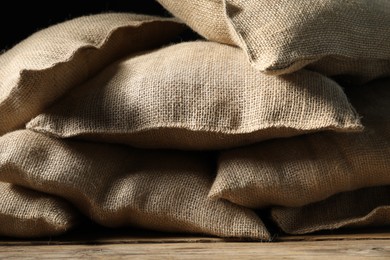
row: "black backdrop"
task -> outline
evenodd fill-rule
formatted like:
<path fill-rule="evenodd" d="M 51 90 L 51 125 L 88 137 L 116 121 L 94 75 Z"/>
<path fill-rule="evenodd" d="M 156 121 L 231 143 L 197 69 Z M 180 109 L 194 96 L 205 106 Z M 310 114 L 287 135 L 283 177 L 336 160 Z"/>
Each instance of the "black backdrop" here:
<path fill-rule="evenodd" d="M 5 50 L 10 48 L 17 43 L 38 30 L 59 22 L 83 15 L 98 13 L 109 11 L 118 11 L 140 13 L 164 16 L 170 16 L 168 12 L 163 9 L 155 0 L 22 0 L 2 1 L 0 8 L 0 50 Z"/>

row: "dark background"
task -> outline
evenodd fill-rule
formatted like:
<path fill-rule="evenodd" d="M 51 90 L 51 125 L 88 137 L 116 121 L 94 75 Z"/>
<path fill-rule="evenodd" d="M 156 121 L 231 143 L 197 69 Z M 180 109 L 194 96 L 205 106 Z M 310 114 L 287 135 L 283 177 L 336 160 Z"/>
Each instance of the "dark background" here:
<path fill-rule="evenodd" d="M 130 12 L 164 16 L 170 16 L 170 14 L 159 4 L 154 0 L 50 0 L 22 0 L 24 1 L 16 0 L 12 1 L 5 1 L 1 3 L 0 20 L 0 52 L 8 49 L 38 30 L 63 21 L 80 16 L 88 14 L 92 14 L 106 12 Z"/>

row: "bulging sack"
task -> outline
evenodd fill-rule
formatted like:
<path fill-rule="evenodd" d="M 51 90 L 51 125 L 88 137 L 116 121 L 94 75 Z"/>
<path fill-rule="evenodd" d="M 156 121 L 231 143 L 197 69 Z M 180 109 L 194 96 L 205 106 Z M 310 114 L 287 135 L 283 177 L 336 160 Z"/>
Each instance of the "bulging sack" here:
<path fill-rule="evenodd" d="M 209 195 L 213 198 L 226 199 L 237 204 L 253 208 L 259 208 L 271 205 L 279 205 L 291 207 L 295 207 L 322 200 L 334 194 L 372 186 L 390 185 L 390 177 L 389 173 L 390 165 L 390 79 L 376 81 L 360 88 L 351 88 L 349 95 L 352 103 L 363 117 L 364 131 L 360 133 L 344 133 L 324 132 L 281 140 L 275 140 L 237 149 L 222 152 L 219 159 L 218 173 Z"/>
<path fill-rule="evenodd" d="M 248 238 L 258 240 L 270 240 L 270 235 L 257 215 L 250 210 L 226 201 L 211 201 L 206 197 L 212 184 L 214 165 L 214 158 L 206 154 L 189 153 L 174 151 L 147 151 L 121 146 L 56 139 L 27 130 L 21 130 L 0 137 L 0 180 L 61 197 L 71 202 L 85 215 L 101 225 L 112 227 L 131 226 L 157 230 L 161 231 L 199 233 L 228 237 Z"/>
<path fill-rule="evenodd" d="M 158 0 L 161 4 L 175 15 L 184 21 L 197 32 L 210 40 L 240 46 L 246 53 L 254 67 L 266 73 L 277 75 L 288 73 L 298 70 L 309 64 L 315 63 L 310 68 L 329 76 L 351 75 L 355 82 L 363 83 L 373 79 L 390 75 L 390 36 L 389 32 L 390 22 L 390 0 L 358 0 L 346 1 L 324 0 L 300 0 L 296 1 L 282 0 L 275 1 L 261 0 L 202 0 L 198 1 L 186 0 L 177 1 L 171 0 Z"/>
<path fill-rule="evenodd" d="M 64 94 L 71 88 L 75 87 L 115 60 L 130 53 L 155 48 L 169 42 L 179 34 L 184 28 L 183 24 L 176 19 L 121 13 L 109 13 L 82 17 L 52 26 L 36 33 L 0 56 L 0 135 L 22 126 Z"/>
<path fill-rule="evenodd" d="M 58 235 L 64 233 L 78 224 L 80 215 L 71 205 L 62 199 L 54 196 L 42 193 L 6 183 L 0 183 L 0 236 L 5 236 L 26 238 Z"/>
<path fill-rule="evenodd" d="M 271 212 L 272 218 L 283 231 L 290 234 L 303 234 L 323 230 L 337 229 L 343 227 L 353 228 L 360 227 L 381 227 L 390 225 L 390 186 L 377 187 L 362 189 L 350 192 L 341 193 L 333 196 L 324 201 L 319 202 L 300 207 L 289 208 L 287 207 L 274 207 Z"/>
<path fill-rule="evenodd" d="M 121 143 L 144 148 L 216 149 L 249 144 L 263 140 L 325 130 L 346 131 L 357 131 L 362 129 L 359 118 L 339 85 L 333 81 L 317 73 L 303 70 L 293 74 L 282 76 L 267 76 L 254 69 L 246 62 L 245 57 L 239 49 L 230 46 L 209 42 L 189 42 L 175 45 L 151 52 L 129 57 L 108 67 L 101 73 L 82 86 L 75 89 L 59 102 L 28 123 L 27 128 L 60 137 L 75 137 Z"/>

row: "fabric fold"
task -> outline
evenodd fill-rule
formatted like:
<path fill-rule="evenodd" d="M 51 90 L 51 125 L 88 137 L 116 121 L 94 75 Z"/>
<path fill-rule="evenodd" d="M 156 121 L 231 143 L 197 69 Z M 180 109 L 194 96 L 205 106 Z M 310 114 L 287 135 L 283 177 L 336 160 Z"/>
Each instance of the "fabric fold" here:
<path fill-rule="evenodd" d="M 283 231 L 289 234 L 303 234 L 310 233 L 322 230 L 331 230 L 341 228 L 376 227 L 390 226 L 390 186 L 379 187 L 367 188 L 338 194 L 331 197 L 326 200 L 301 207 L 276 207 L 271 210 L 272 218 Z"/>
<path fill-rule="evenodd" d="M 78 212 L 72 205 L 60 198 L 14 185 L 0 182 L 0 236 L 4 236 L 24 238 L 28 238 L 59 235 L 64 233 L 76 227 L 81 220 L 81 216 Z"/>
<path fill-rule="evenodd" d="M 142 15 L 122 13 L 106 13 L 78 18 L 55 25 L 34 34 L 0 56 L 0 135 L 21 127 L 32 118 L 37 115 L 72 88 L 77 86 L 112 62 L 131 53 L 152 49 L 169 43 L 184 30 L 185 26 L 175 18 L 165 18 Z"/>
<path fill-rule="evenodd" d="M 110 66 L 85 84 L 72 91 L 63 99 L 28 123 L 27 127 L 32 130 L 63 138 L 72 137 L 125 144 L 143 148 L 169 148 L 189 150 L 222 149 L 245 145 L 265 140 L 327 130 L 346 132 L 361 131 L 362 127 L 359 116 L 350 104 L 341 87 L 335 82 L 317 73 L 304 70 L 288 75 L 274 77 L 265 75 L 252 68 L 246 61 L 245 56 L 239 49 L 229 46 L 216 43 L 198 41 L 177 44 L 157 50 L 130 56 Z"/>
<path fill-rule="evenodd" d="M 277 205 L 292 207 L 302 206 L 314 202 L 322 200 L 337 193 L 373 186 L 390 185 L 390 177 L 389 173 L 390 165 L 390 102 L 389 79 L 374 82 L 359 88 L 351 87 L 348 92 L 351 101 L 361 115 L 365 129 L 362 133 L 339 133 L 329 132 L 319 133 L 255 144 L 256 145 L 221 152 L 218 169 L 218 173 L 209 195 L 212 198 L 226 199 L 240 205 L 255 208 Z"/>
<path fill-rule="evenodd" d="M 211 201 L 206 197 L 213 180 L 214 159 L 212 155 L 171 151 L 151 151 L 135 149 L 121 146 L 56 139 L 27 130 L 23 130 L 10 133 L 0 138 L 0 180 L 64 198 L 73 204 L 85 215 L 99 224 L 110 227 L 132 226 L 162 231 L 196 233 L 228 237 L 248 238 L 248 239 L 269 241 L 271 238 L 262 221 L 253 211 L 226 201 Z"/>
<path fill-rule="evenodd" d="M 355 0 L 351 1 L 317 0 L 300 0 L 296 1 L 280 0 L 271 2 L 266 0 L 210 0 L 190 1 L 158 0 L 163 6 L 197 32 L 208 40 L 239 46 L 247 55 L 248 61 L 257 69 L 267 74 L 278 75 L 290 73 L 301 69 L 306 66 L 327 76 L 344 76 L 356 83 L 361 84 L 379 78 L 390 76 L 390 40 L 388 30 L 390 23 L 390 2 L 386 0 Z"/>

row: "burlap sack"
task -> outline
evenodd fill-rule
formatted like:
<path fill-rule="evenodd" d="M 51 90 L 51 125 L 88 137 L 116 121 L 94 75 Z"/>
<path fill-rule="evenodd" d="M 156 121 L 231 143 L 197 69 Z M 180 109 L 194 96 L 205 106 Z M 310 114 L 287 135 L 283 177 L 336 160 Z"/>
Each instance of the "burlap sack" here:
<path fill-rule="evenodd" d="M 182 0 L 178 1 L 172 0 L 157 0 L 160 4 L 168 10 L 175 16 L 181 19 L 195 31 L 207 39 L 218 42 L 238 46 L 240 45 L 240 40 L 235 33 L 228 22 L 224 0 L 199 0 L 195 1 L 191 0 Z"/>
<path fill-rule="evenodd" d="M 0 180 L 62 197 L 73 203 L 87 216 L 104 226 L 117 227 L 126 225 L 164 231 L 200 233 L 229 237 L 239 237 L 260 240 L 269 240 L 270 236 L 259 217 L 250 210 L 225 201 L 209 201 L 207 195 L 212 183 L 214 168 L 214 160 L 212 156 L 172 151 L 157 151 L 137 150 L 132 148 L 105 144 L 98 144 L 57 139 L 27 130 L 23 130 L 4 135 L 0 140 Z"/>
<path fill-rule="evenodd" d="M 314 68 L 323 73 L 330 72 L 329 75 L 335 74 L 333 66 L 339 67 L 349 75 L 356 76 L 355 81 L 366 81 L 383 76 L 390 75 L 390 36 L 388 28 L 390 27 L 390 0 L 358 0 L 346 1 L 324 0 L 300 0 L 296 1 L 284 0 L 273 1 L 263 0 L 201 0 L 197 1 L 187 0 L 176 1 L 172 0 L 158 0 L 161 4 L 175 15 L 183 20 L 198 33 L 211 40 L 240 46 L 247 54 L 254 67 L 269 74 L 278 74 L 291 73 L 313 62 L 318 63 Z M 355 62 L 363 64 L 365 66 L 356 66 Z"/>
<path fill-rule="evenodd" d="M 383 60 L 379 59 L 375 60 L 353 59 L 349 59 L 334 57 L 326 57 L 328 58 L 323 58 L 318 61 L 308 65 L 306 68 L 308 70 L 316 71 L 335 80 L 343 86 L 352 86 L 363 85 L 375 79 L 382 78 L 390 76 L 390 60 Z"/>
<path fill-rule="evenodd" d="M 78 222 L 79 215 L 71 205 L 59 198 L 46 194 L 34 191 L 13 185 L 0 182 L 0 236 L 23 237 L 27 238 L 30 237 L 49 236 L 61 234 L 74 227 Z"/>
<path fill-rule="evenodd" d="M 363 189 L 351 192 L 347 192 L 335 195 L 323 201 L 297 208 L 277 207 L 272 209 L 272 218 L 284 232 L 291 234 L 303 234 L 323 230 L 335 229 L 343 227 L 376 227 L 390 225 L 390 186 L 383 186 Z"/>
<path fill-rule="evenodd" d="M 321 130 L 356 131 L 361 129 L 359 118 L 349 103 L 340 86 L 333 81 L 317 73 L 305 71 L 279 77 L 264 75 L 253 68 L 245 61 L 245 57 L 239 49 L 222 44 L 207 42 L 189 42 L 175 45 L 145 54 L 131 57 L 112 65 L 83 86 L 74 90 L 64 99 L 28 123 L 27 128 L 61 137 L 78 137 L 129 144 L 137 147 L 195 149 L 215 149 L 247 144 L 262 140 L 296 135 Z"/>
<path fill-rule="evenodd" d="M 372 186 L 390 185 L 390 177 L 389 173 L 390 165 L 390 79 L 378 81 L 357 89 L 351 88 L 351 102 L 362 116 L 365 129 L 363 133 L 337 133 L 331 132 L 314 134 L 282 140 L 277 140 L 261 143 L 248 147 L 222 152 L 220 156 L 218 174 L 209 195 L 213 198 L 223 198 L 238 204 L 253 208 L 264 207 L 270 205 L 280 205 L 294 207 L 322 200 L 336 193 Z"/>
<path fill-rule="evenodd" d="M 99 70 L 118 58 L 133 52 L 150 49 L 167 43 L 183 30 L 183 25 L 175 19 L 130 14 L 110 13 L 82 17 L 53 26 L 36 33 L 0 56 L 0 135 L 21 126 L 38 114 L 46 107 L 69 90 L 93 75 Z"/>

